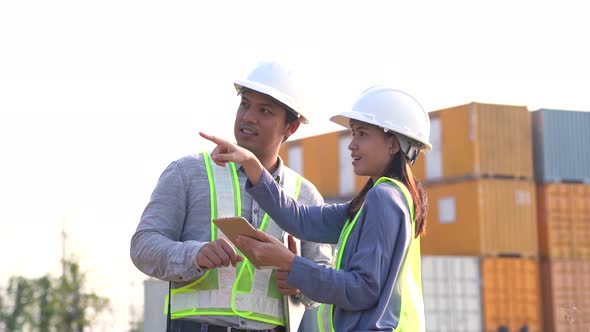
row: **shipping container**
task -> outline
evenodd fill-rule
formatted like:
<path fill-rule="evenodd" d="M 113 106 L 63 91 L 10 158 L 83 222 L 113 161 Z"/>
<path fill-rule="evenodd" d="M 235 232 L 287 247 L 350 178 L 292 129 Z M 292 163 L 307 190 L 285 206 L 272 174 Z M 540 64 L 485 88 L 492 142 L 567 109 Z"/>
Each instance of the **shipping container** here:
<path fill-rule="evenodd" d="M 543 312 L 545 331 L 550 332 L 575 332 L 590 331 L 590 260 L 586 259 L 559 259 L 555 258 L 541 261 L 541 273 L 543 308 Z"/>
<path fill-rule="evenodd" d="M 590 183 L 590 130 L 590 112 L 570 111 L 542 109 L 531 112 L 532 120 L 533 145 L 535 168 L 535 178 L 538 183 L 563 182 L 581 182 Z"/>
<path fill-rule="evenodd" d="M 537 195 L 539 250 L 541 256 L 552 258 L 590 258 L 590 184 L 549 183 L 537 185 Z"/>
<path fill-rule="evenodd" d="M 469 178 L 488 176 L 533 179 L 531 126 L 530 114 L 525 106 L 519 106 L 473 103 L 430 112 L 431 124 L 431 134 L 430 139 L 433 145 L 432 151 L 419 158 L 413 167 L 416 176 L 420 179 L 426 181 L 438 181 L 444 179 Z"/>
<path fill-rule="evenodd" d="M 481 332 L 483 328 L 481 289 L 481 277 L 479 263 L 479 257 L 428 256 L 427 256 L 422 256 L 422 276 L 426 325 L 426 331 L 431 332 Z"/>
<path fill-rule="evenodd" d="M 514 258 L 482 257 L 481 264 L 484 331 L 488 332 L 507 331 L 513 331 L 542 332 L 541 304 L 539 265 L 538 260 L 531 258 Z"/>
<path fill-rule="evenodd" d="M 428 197 L 428 209 L 426 233 L 421 240 L 422 253 L 429 255 L 467 255 L 472 256 L 495 255 L 510 255 L 526 257 L 538 257 L 535 187 L 533 181 L 502 179 L 480 179 L 445 183 L 432 183 L 425 186 Z"/>
<path fill-rule="evenodd" d="M 542 332 L 541 305 L 539 283 L 539 266 L 536 259 L 462 256 L 422 256 L 422 275 L 426 322 L 426 332 L 476 332 L 480 331 L 493 332 L 501 331 L 514 332 Z"/>
<path fill-rule="evenodd" d="M 287 166 L 298 172 L 314 184 L 321 194 L 328 200 L 337 200 L 348 199 L 354 196 L 364 185 L 369 178 L 365 176 L 355 176 L 348 146 L 351 140 L 350 130 L 343 130 L 286 142 L 282 147 L 279 154 Z"/>
<path fill-rule="evenodd" d="M 285 143 L 281 155 L 287 165 L 313 183 L 316 187 L 323 195 L 332 196 L 338 196 L 339 190 L 339 183 L 338 172 L 334 171 L 338 168 L 339 156 L 338 146 L 340 134 L 337 132 L 309 137 L 298 140 Z"/>
<path fill-rule="evenodd" d="M 337 196 L 339 193 L 338 183 L 339 185 L 338 172 L 339 152 L 338 147 L 340 135 L 336 132 L 332 133 L 309 137 L 299 142 L 303 153 L 303 175 L 316 186 L 325 196 Z"/>

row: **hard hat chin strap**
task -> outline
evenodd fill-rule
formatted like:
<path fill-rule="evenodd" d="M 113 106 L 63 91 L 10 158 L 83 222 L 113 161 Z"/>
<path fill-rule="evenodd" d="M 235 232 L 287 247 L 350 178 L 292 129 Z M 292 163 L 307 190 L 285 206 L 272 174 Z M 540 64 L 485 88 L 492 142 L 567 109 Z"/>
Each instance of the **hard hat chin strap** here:
<path fill-rule="evenodd" d="M 414 164 L 420 152 L 422 146 L 418 146 L 413 142 L 402 136 L 398 135 L 398 140 L 400 144 L 400 148 L 401 152 L 403 152 L 406 158 L 410 163 L 410 164 Z"/>
<path fill-rule="evenodd" d="M 419 154 L 420 150 L 416 146 L 412 145 L 411 144 L 408 150 L 404 152 L 406 157 L 410 163 L 410 164 L 414 164 Z"/>

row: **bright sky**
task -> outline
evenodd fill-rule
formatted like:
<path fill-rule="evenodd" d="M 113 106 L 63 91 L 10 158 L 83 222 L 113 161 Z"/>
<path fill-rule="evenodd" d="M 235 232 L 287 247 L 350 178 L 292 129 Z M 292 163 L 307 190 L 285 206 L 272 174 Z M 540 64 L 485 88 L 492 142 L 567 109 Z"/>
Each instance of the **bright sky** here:
<path fill-rule="evenodd" d="M 233 120 L 238 101 L 232 83 L 261 59 L 279 59 L 300 69 L 309 83 L 308 107 L 313 123 L 300 128 L 294 139 L 339 129 L 328 121 L 329 116 L 348 107 L 364 88 L 381 82 L 412 93 L 428 111 L 475 101 L 543 108 L 590 110 L 590 52 L 587 45 L 590 25 L 583 1 L 356 1 L 350 6 L 341 1 L 234 1 L 147 1 L 106 0 L 96 1 L 0 1 L 0 262 L 0 284 L 11 275 L 40 276 L 48 272 L 60 273 L 61 226 L 65 219 L 68 235 L 67 250 L 80 258 L 93 290 L 112 299 L 113 306 L 112 321 L 101 323 L 104 331 L 125 331 L 132 307 L 141 312 L 144 275 L 137 271 L 129 260 L 129 241 L 160 174 L 171 161 L 211 146 L 196 134 L 200 130 L 232 139 Z"/>

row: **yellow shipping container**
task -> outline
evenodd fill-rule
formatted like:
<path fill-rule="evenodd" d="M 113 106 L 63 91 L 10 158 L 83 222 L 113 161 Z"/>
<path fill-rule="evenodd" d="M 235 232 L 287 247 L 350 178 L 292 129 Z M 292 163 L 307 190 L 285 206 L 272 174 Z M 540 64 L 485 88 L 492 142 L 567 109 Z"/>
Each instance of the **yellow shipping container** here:
<path fill-rule="evenodd" d="M 541 261 L 541 284 L 543 303 L 543 313 L 545 330 L 548 332 L 573 332 L 590 331 L 590 260 L 584 259 L 552 259 Z"/>
<path fill-rule="evenodd" d="M 336 132 L 314 136 L 287 142 L 283 145 L 279 154 L 286 164 L 302 174 L 307 179 L 313 183 L 323 196 L 337 196 L 339 188 L 338 172 L 333 171 L 338 167 L 339 154 L 338 147 L 338 141 L 340 134 Z M 293 160 L 289 160 L 289 149 L 295 148 L 300 149 L 301 169 L 292 166 Z"/>
<path fill-rule="evenodd" d="M 325 198 L 350 198 L 361 189 L 366 182 L 368 178 L 356 176 L 353 171 L 350 153 L 347 147 L 351 138 L 349 130 L 344 130 L 285 142 L 281 148 L 279 154 L 286 164 L 290 167 L 299 172 L 306 178 L 313 183 Z M 289 151 L 297 151 L 292 153 Z"/>
<path fill-rule="evenodd" d="M 337 196 L 339 192 L 339 182 L 337 168 L 338 170 L 339 160 L 338 141 L 340 136 L 338 132 L 323 135 L 310 137 L 300 141 L 301 146 L 303 153 L 303 172 L 305 177 L 314 184 L 323 195 L 330 197 Z"/>
<path fill-rule="evenodd" d="M 533 181 L 498 179 L 480 179 L 476 180 L 467 180 L 451 183 L 439 183 L 426 185 L 426 190 L 429 202 L 426 233 L 421 242 L 423 255 L 463 255 L 476 256 L 505 254 L 532 257 L 538 256 L 536 214 L 535 187 Z"/>
<path fill-rule="evenodd" d="M 590 258 L 590 185 L 586 184 L 554 183 L 550 184 L 537 184 L 537 196 L 539 247 L 540 255 L 544 257 L 557 258 Z"/>
<path fill-rule="evenodd" d="M 468 104 L 431 112 L 429 113 L 431 120 L 431 139 L 434 149 L 423 158 L 419 158 L 413 168 L 416 175 L 419 179 L 427 181 L 435 181 L 443 179 L 474 177 L 485 175 L 529 178 L 533 176 L 531 125 L 530 114 L 525 106 L 517 106 L 486 104 L 473 102 Z"/>
<path fill-rule="evenodd" d="M 542 332 L 541 305 L 539 270 L 539 265 L 536 259 L 518 258 L 483 257 L 481 261 L 484 332 L 494 332 L 501 331 L 503 327 L 505 331 L 519 331 Z"/>

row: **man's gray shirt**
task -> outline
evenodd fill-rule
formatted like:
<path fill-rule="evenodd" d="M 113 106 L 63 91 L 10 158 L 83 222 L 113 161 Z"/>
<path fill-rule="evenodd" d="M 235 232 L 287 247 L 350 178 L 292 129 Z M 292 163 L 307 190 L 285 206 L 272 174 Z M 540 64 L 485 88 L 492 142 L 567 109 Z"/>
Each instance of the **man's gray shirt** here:
<path fill-rule="evenodd" d="M 172 281 L 174 288 L 181 287 L 202 276 L 206 270 L 196 264 L 197 252 L 211 240 L 211 220 L 209 182 L 204 161 L 201 154 L 184 157 L 171 163 L 162 174 L 147 206 L 144 211 L 137 229 L 131 240 L 131 258 L 136 267 L 147 275 L 163 280 Z M 239 167 L 238 173 L 242 202 L 242 216 L 250 221 L 255 227 L 259 227 L 265 213 L 244 189 L 247 177 L 239 165 L 235 165 Z M 270 329 L 272 325 L 244 319 L 236 316 L 196 316 L 186 318 L 210 324 L 228 326 L 244 329 Z M 330 245 L 301 241 L 301 255 L 319 264 L 330 265 L 332 249 Z M 302 204 L 318 205 L 323 203 L 323 199 L 315 187 L 307 179 L 302 178 L 298 201 Z M 286 167 L 279 157 L 279 164 L 272 176 L 283 185 L 283 174 Z"/>

